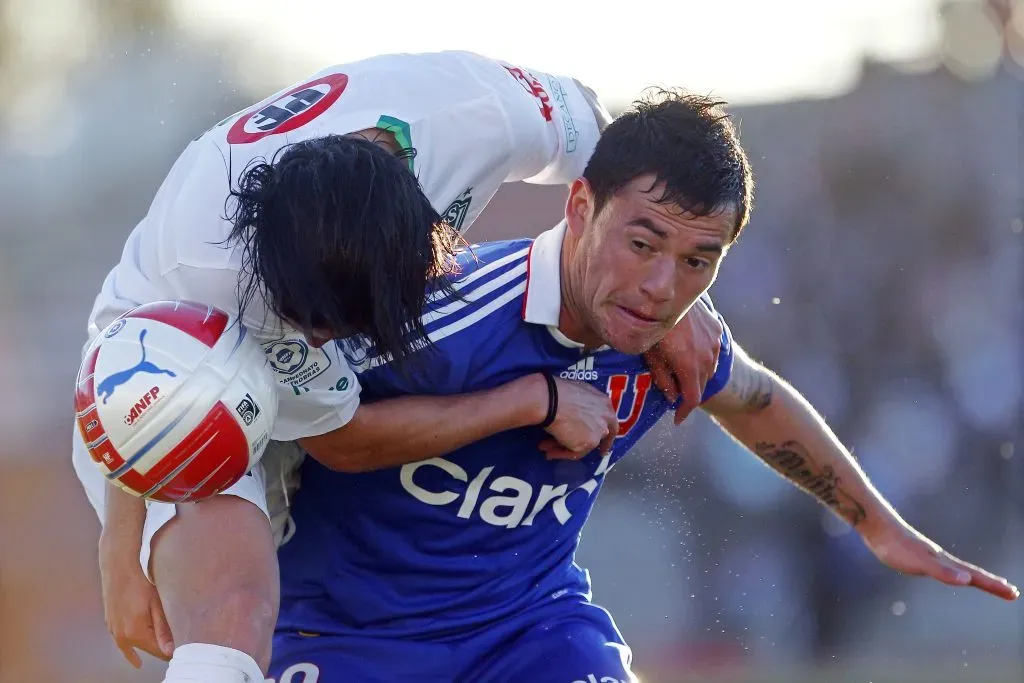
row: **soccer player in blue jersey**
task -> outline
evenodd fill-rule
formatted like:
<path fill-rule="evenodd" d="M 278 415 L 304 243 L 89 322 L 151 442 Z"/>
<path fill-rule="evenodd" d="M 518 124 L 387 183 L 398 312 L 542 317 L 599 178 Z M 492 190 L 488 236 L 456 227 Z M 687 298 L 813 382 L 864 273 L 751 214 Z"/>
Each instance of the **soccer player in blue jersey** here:
<path fill-rule="evenodd" d="M 595 451 L 581 458 L 552 442 L 539 426 L 506 431 L 443 455 L 375 471 L 333 471 L 310 459 L 303 465 L 303 485 L 292 504 L 293 535 L 280 549 L 282 601 L 270 675 L 278 683 L 384 683 L 392 681 L 491 683 L 619 683 L 633 680 L 630 651 L 607 613 L 591 601 L 589 577 L 573 560 L 582 529 L 607 473 L 673 405 L 654 385 L 642 358 L 692 305 L 712 307 L 706 296 L 723 259 L 747 221 L 753 192 L 749 167 L 729 119 L 714 100 L 668 92 L 621 117 L 604 132 L 582 178 L 572 184 L 564 222 L 536 239 L 486 244 L 463 256 L 454 297 L 440 297 L 423 320 L 431 341 L 413 372 L 400 372 L 386 355 L 353 343 L 347 348 L 368 402 L 413 394 L 460 394 L 487 389 L 532 373 L 576 378 L 608 393 L 618 412 L 618 436 L 610 453 Z M 856 529 L 873 552 L 892 568 L 959 586 L 972 585 L 1009 600 L 1018 595 L 1007 581 L 952 557 L 907 524 L 875 490 L 850 455 L 809 404 L 783 380 L 753 360 L 725 332 L 716 373 L 705 388 L 703 407 L 725 430 L 782 475 L 817 498 Z M 535 415 L 541 425 L 558 415 L 557 390 L 552 390 L 547 415 Z"/>

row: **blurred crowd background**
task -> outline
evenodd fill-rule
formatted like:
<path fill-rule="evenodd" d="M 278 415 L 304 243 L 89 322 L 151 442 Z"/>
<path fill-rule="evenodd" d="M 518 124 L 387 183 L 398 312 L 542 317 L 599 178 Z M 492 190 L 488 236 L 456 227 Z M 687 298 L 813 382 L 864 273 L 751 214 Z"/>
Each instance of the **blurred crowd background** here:
<path fill-rule="evenodd" d="M 627 104 L 648 80 L 715 91 L 732 101 L 759 185 L 752 223 L 725 264 L 712 294 L 739 341 L 808 396 L 902 515 L 950 551 L 1024 584 L 1024 5 L 1014 0 L 759 2 L 709 0 L 604 10 L 560 4 L 531 10 L 440 1 L 418 9 L 383 6 L 373 22 L 382 38 L 346 47 L 354 25 L 338 19 L 340 3 L 192 2 L 185 0 L 0 0 L 0 323 L 2 327 L 0 440 L 0 683 L 160 681 L 162 667 L 153 662 L 137 673 L 122 660 L 104 629 L 95 555 L 99 526 L 70 468 L 71 388 L 93 296 L 166 172 L 186 142 L 213 123 L 329 63 L 386 51 L 433 49 L 470 48 L 546 70 L 572 72 L 571 63 L 538 47 L 557 38 L 589 64 L 618 66 L 579 74 L 616 110 Z M 984 595 L 893 574 L 879 565 L 852 534 L 696 415 L 681 428 L 662 425 L 610 477 L 585 536 L 579 560 L 593 572 L 596 600 L 610 608 L 634 650 L 637 670 L 647 683 L 797 681 L 1004 683 L 1024 680 L 1024 609 Z M 469 235 L 476 240 L 536 234 L 559 219 L 564 190 L 511 184 L 500 193 Z M 596 27 L 629 23 L 640 13 L 652 32 L 598 35 Z M 841 65 L 830 49 L 855 33 L 871 36 Z M 876 14 L 835 33 L 844 8 L 871 6 Z M 810 65 L 817 86 L 783 81 L 786 65 Z M 273 11 L 309 22 L 310 35 L 277 24 Z M 334 31 L 336 42 L 302 53 L 305 39 Z M 680 71 L 668 70 L 659 50 L 677 51 Z M 764 81 L 764 64 L 778 65 L 779 85 Z M 884 49 L 910 35 L 923 36 L 915 47 Z"/>

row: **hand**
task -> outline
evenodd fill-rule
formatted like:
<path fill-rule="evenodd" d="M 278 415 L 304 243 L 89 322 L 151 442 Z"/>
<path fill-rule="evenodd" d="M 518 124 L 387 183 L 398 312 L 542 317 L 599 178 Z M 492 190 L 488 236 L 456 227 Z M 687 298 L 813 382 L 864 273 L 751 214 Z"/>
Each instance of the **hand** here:
<path fill-rule="evenodd" d="M 612 122 L 612 117 L 603 105 L 595 92 L 577 79 L 573 79 L 584 99 L 590 107 L 595 117 L 599 131 L 603 131 Z"/>
<path fill-rule="evenodd" d="M 724 328 L 722 322 L 702 302 L 697 301 L 661 342 L 646 353 L 645 358 L 654 383 L 672 403 L 681 398 L 681 402 L 675 412 L 674 421 L 677 426 L 700 404 L 704 389 L 716 371 Z"/>
<path fill-rule="evenodd" d="M 555 420 L 546 430 L 553 438 L 542 441 L 540 447 L 548 459 L 576 460 L 586 456 L 598 447 L 603 457 L 610 450 L 618 433 L 619 424 L 609 396 L 584 382 L 564 380 L 555 378 L 558 391 L 558 406 Z"/>
<path fill-rule="evenodd" d="M 143 663 L 135 650 L 139 649 L 165 661 L 170 659 L 174 650 L 173 639 L 156 588 L 146 577 L 139 563 L 139 541 L 126 539 L 123 535 L 105 533 L 100 537 L 99 552 L 102 592 L 106 624 L 119 649 L 128 662 L 138 669 Z"/>
<path fill-rule="evenodd" d="M 865 542 L 879 560 L 891 568 L 905 574 L 930 577 L 943 583 L 954 586 L 972 586 L 1006 600 L 1016 600 L 1019 595 L 1018 589 L 1006 580 L 974 565 L 965 562 L 945 552 L 937 544 L 905 524 L 893 523 L 876 532 L 862 534 Z"/>

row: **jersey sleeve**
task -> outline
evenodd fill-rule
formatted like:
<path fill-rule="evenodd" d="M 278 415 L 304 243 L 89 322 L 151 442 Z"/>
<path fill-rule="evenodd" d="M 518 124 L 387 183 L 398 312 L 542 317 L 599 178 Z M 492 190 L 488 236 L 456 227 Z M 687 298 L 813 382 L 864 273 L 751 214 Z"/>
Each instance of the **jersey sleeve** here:
<path fill-rule="evenodd" d="M 570 183 L 581 175 L 598 140 L 599 127 L 593 108 L 577 82 L 571 78 L 554 75 L 468 53 L 448 53 L 408 64 L 411 73 L 418 73 L 421 82 L 404 90 L 407 105 L 390 107 L 382 99 L 378 127 L 392 131 L 400 145 L 415 151 L 409 162 L 430 201 L 452 226 L 464 233 L 504 183 L 518 181 L 547 184 Z"/>
<path fill-rule="evenodd" d="M 542 72 L 468 52 L 447 51 L 438 53 L 382 55 L 349 64 L 332 66 L 219 123 L 206 134 L 221 150 L 216 160 L 229 159 L 231 168 L 241 168 L 255 157 L 271 158 L 283 145 L 314 137 L 376 129 L 390 131 L 398 145 L 407 151 L 405 158 L 434 207 L 455 229 L 466 230 L 505 181 L 553 184 L 568 183 L 580 176 L 597 142 L 599 127 L 595 109 L 608 116 L 588 91 L 570 77 Z"/>
<path fill-rule="evenodd" d="M 600 136 L 600 127 L 594 107 L 599 107 L 604 119 L 611 119 L 606 110 L 595 100 L 592 106 L 582 85 L 572 77 L 550 74 L 505 63 L 499 63 L 510 78 L 502 80 L 498 90 L 512 138 L 513 154 L 507 180 L 541 184 L 569 184 L 582 174 Z"/>
<path fill-rule="evenodd" d="M 320 348 L 312 347 L 301 332 L 287 325 L 267 310 L 261 301 L 255 301 L 247 307 L 242 319 L 265 352 L 269 369 L 277 380 L 278 412 L 271 434 L 273 441 L 288 441 L 315 436 L 340 428 L 350 421 L 360 403 L 360 385 L 350 366 L 336 344 L 327 344 Z M 230 269 L 207 268 L 179 265 L 168 276 L 180 298 L 202 302 L 234 314 L 238 314 L 237 272 Z"/>
<path fill-rule="evenodd" d="M 704 305 L 717 316 L 723 326 L 723 332 L 716 371 L 710 379 L 704 389 L 701 400 L 702 403 L 708 401 L 724 389 L 730 379 L 734 361 L 733 348 L 733 340 L 731 331 L 722 315 L 715 309 L 709 296 L 705 294 L 699 300 L 697 305 Z"/>

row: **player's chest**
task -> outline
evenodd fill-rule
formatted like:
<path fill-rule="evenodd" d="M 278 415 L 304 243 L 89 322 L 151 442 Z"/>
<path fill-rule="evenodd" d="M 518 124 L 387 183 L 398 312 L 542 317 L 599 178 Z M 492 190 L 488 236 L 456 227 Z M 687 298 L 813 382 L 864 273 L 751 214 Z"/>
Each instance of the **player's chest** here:
<path fill-rule="evenodd" d="M 609 349 L 590 353 L 574 349 L 556 347 L 542 339 L 534 345 L 532 357 L 528 365 L 522 362 L 522 357 L 514 354 L 504 354 L 488 365 L 477 369 L 474 384 L 496 385 L 515 377 L 534 372 L 545 371 L 562 380 L 584 382 L 607 394 L 618 418 L 619 430 L 613 453 L 612 462 L 623 456 L 669 409 L 669 403 L 653 383 L 651 374 L 640 357 L 625 355 Z"/>
<path fill-rule="evenodd" d="M 584 382 L 609 395 L 618 417 L 620 431 L 610 454 L 602 456 L 597 450 L 578 460 L 549 460 L 538 446 L 548 435 L 537 427 L 501 432 L 442 456 L 410 463 L 398 468 L 352 477 L 352 491 L 340 498 L 351 501 L 373 492 L 368 504 L 379 505 L 382 490 L 395 493 L 393 509 L 404 523 L 416 515 L 442 523 L 482 522 L 481 528 L 532 528 L 546 525 L 556 528 L 584 520 L 608 472 L 667 410 L 667 402 L 652 383 L 650 374 L 640 359 L 608 351 L 591 354 L 523 340 L 513 349 L 504 343 L 490 348 L 483 338 L 474 350 L 473 363 L 461 364 L 457 360 L 471 355 L 441 354 L 438 361 L 450 364 L 445 367 L 434 365 L 432 393 L 461 393 L 498 386 L 532 373 L 547 372 L 564 380 Z M 380 382 L 364 382 L 367 391 L 380 391 Z M 369 477 L 376 485 L 364 484 Z"/>

